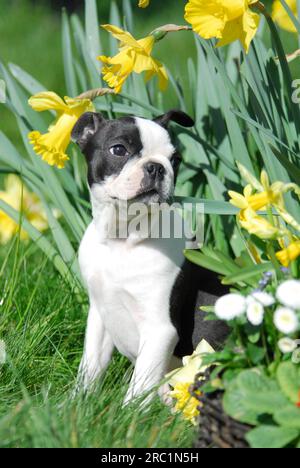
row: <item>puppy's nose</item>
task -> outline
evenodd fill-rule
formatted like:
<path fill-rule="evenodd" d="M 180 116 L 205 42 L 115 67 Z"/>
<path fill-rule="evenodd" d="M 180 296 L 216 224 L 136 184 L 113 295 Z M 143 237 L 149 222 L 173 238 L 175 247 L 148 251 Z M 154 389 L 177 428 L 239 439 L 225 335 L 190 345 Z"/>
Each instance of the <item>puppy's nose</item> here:
<path fill-rule="evenodd" d="M 145 168 L 146 172 L 148 173 L 151 179 L 156 180 L 156 179 L 163 180 L 165 173 L 165 169 L 163 165 L 159 163 L 150 162 L 152 163 L 146 163 Z"/>

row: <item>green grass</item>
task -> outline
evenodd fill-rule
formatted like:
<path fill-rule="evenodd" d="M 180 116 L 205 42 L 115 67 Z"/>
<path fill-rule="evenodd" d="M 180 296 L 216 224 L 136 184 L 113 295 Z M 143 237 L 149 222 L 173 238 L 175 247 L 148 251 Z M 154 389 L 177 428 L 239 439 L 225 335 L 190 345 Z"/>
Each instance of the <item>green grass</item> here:
<path fill-rule="evenodd" d="M 81 300 L 75 296 L 54 269 L 32 244 L 20 244 L 16 243 L 9 248 L 0 250 L 0 289 L 3 303 L 0 307 L 0 338 L 5 341 L 8 354 L 7 364 L 0 366 L 0 447 L 165 447 L 191 447 L 195 431 L 181 417 L 172 415 L 169 408 L 163 406 L 157 398 L 147 410 L 140 409 L 138 402 L 122 409 L 122 400 L 125 394 L 131 369 L 126 359 L 116 354 L 104 379 L 91 395 L 85 397 L 80 395 L 73 400 L 69 397 L 75 384 L 76 374 L 82 351 L 87 308 L 87 299 L 83 291 Z"/>

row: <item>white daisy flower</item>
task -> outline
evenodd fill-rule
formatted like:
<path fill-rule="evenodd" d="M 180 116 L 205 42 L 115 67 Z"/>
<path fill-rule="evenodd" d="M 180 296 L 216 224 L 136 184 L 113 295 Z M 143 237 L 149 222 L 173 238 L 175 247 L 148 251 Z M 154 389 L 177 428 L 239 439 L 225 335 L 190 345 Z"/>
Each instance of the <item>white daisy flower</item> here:
<path fill-rule="evenodd" d="M 276 295 L 277 295 L 277 298 L 284 306 L 289 307 L 295 309 L 300 309 L 300 281 L 296 280 L 289 280 L 284 282 L 278 287 Z"/>
<path fill-rule="evenodd" d="M 270 294 L 262 291 L 258 291 L 251 294 L 251 296 L 257 301 L 263 305 L 265 307 L 269 307 L 275 304 L 275 298 Z"/>
<path fill-rule="evenodd" d="M 6 360 L 6 346 L 4 341 L 2 340 L 0 340 L 0 365 L 5 364 Z"/>
<path fill-rule="evenodd" d="M 250 323 L 255 326 L 258 326 L 262 324 L 264 319 L 264 309 L 263 305 L 259 302 L 253 299 L 252 300 L 248 300 L 247 312 L 247 317 Z"/>
<path fill-rule="evenodd" d="M 218 299 L 215 305 L 215 313 L 217 317 L 223 320 L 231 320 L 235 318 L 244 314 L 246 310 L 246 298 L 239 294 L 228 294 Z"/>
<path fill-rule="evenodd" d="M 285 334 L 291 334 L 297 331 L 299 327 L 299 321 L 295 312 L 291 309 L 283 307 L 277 309 L 274 315 L 274 323 L 277 329 L 281 332 Z"/>
<path fill-rule="evenodd" d="M 288 337 L 283 337 L 285 338 L 280 339 L 278 343 L 278 346 L 280 350 L 283 354 L 293 353 L 297 348 L 297 344 L 295 340 L 293 340 Z"/>

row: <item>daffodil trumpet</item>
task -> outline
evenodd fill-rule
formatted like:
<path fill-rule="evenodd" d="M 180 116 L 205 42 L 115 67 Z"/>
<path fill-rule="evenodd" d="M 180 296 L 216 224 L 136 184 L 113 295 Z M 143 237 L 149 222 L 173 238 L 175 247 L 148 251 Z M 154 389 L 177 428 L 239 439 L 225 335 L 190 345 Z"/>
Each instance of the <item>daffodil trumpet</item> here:
<path fill-rule="evenodd" d="M 54 92 L 42 92 L 33 96 L 28 100 L 29 104 L 35 111 L 40 112 L 48 110 L 54 110 L 57 115 L 56 121 L 50 126 L 47 133 L 42 134 L 38 131 L 31 131 L 28 136 L 30 142 L 33 146 L 35 152 L 42 157 L 42 159 L 50 165 L 58 167 L 60 169 L 65 167 L 65 164 L 69 159 L 66 151 L 71 139 L 71 133 L 74 126 L 81 115 L 88 111 L 93 111 L 94 107 L 89 99 L 80 99 L 65 97 L 64 100 Z"/>

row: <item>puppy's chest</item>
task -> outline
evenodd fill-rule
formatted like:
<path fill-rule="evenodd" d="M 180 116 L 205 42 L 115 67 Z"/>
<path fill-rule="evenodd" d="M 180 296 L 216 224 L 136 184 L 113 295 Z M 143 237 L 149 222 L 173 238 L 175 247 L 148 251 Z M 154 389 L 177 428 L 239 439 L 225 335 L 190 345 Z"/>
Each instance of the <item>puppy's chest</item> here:
<path fill-rule="evenodd" d="M 128 312 L 133 319 L 138 323 L 146 318 L 148 313 L 156 314 L 158 310 L 161 314 L 161 308 L 167 309 L 172 289 L 180 270 L 180 260 L 170 257 L 157 242 L 147 241 L 133 246 L 125 240 L 113 240 L 106 243 L 99 242 L 95 228 L 92 224 L 88 229 L 80 249 L 80 264 L 82 273 L 91 293 L 96 295 L 105 306 L 106 311 L 112 314 Z"/>

